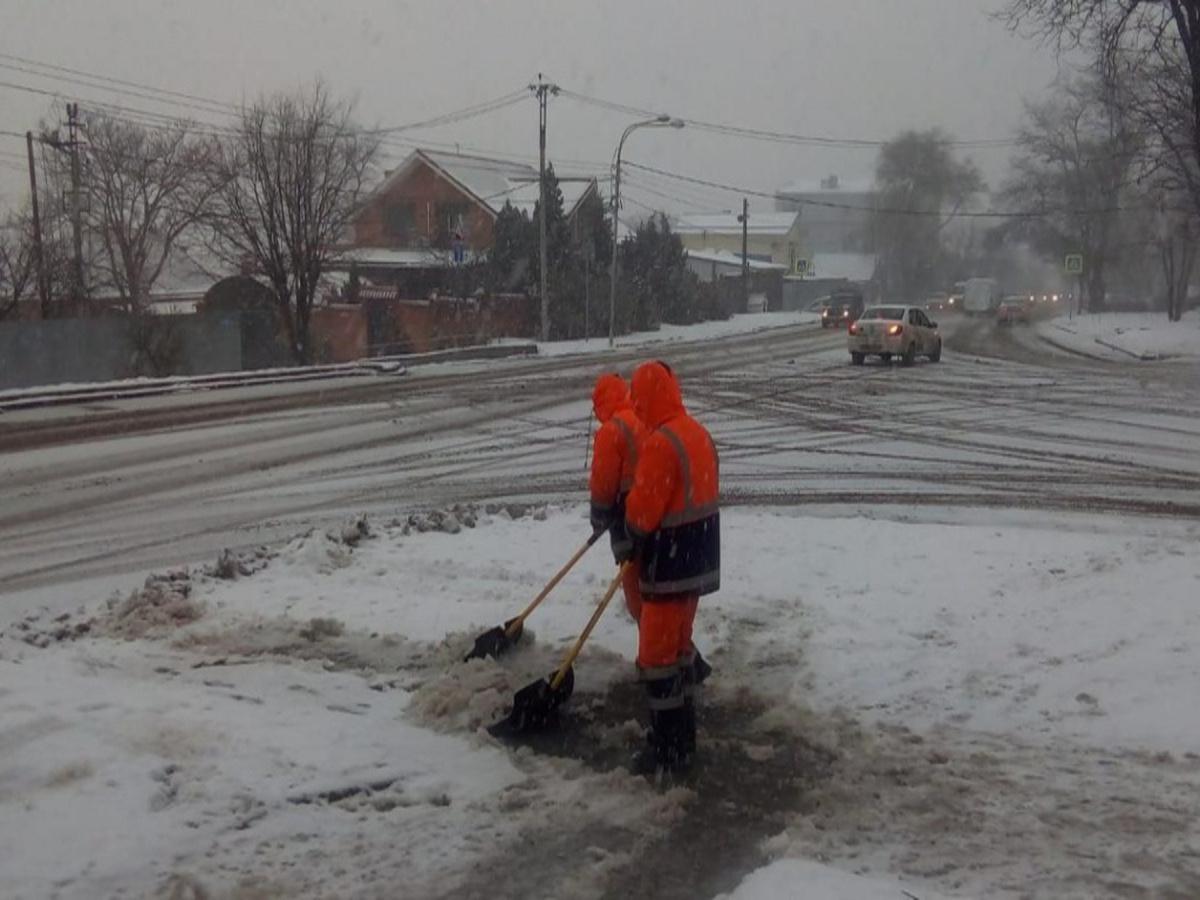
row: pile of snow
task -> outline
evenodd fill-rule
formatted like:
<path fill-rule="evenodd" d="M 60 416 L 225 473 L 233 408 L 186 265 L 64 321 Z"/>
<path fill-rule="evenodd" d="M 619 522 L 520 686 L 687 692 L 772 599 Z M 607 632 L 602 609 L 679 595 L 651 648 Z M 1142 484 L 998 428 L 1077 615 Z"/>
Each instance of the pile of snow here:
<path fill-rule="evenodd" d="M 725 321 L 713 321 L 687 325 L 662 324 L 657 331 L 640 332 L 616 337 L 615 343 L 618 348 L 635 347 L 675 342 L 712 340 L 779 328 L 812 326 L 820 323 L 819 314 L 803 311 L 738 314 Z M 539 356 L 559 356 L 608 351 L 608 336 L 599 334 L 589 339 L 541 342 L 537 344 Z M 497 343 L 525 343 L 521 341 L 501 340 Z"/>
<path fill-rule="evenodd" d="M 1140 313 L 1116 313 L 1082 314 L 1069 319 L 1060 317 L 1037 325 L 1039 333 L 1051 341 L 1076 352 L 1101 358 L 1135 358 L 1145 360 L 1200 357 L 1200 312 L 1195 311 L 1187 313 L 1180 322 L 1170 323 L 1164 314 Z"/>
<path fill-rule="evenodd" d="M 780 900 L 791 896 L 805 900 L 942 900 L 942 896 L 922 889 L 909 890 L 902 881 L 850 874 L 829 866 L 806 860 L 780 860 L 746 877 L 735 891 L 716 900 Z"/>
<path fill-rule="evenodd" d="M 170 630 L 196 621 L 204 615 L 205 605 L 193 596 L 193 585 L 189 574 L 185 569 L 148 577 L 143 587 L 130 593 L 126 598 L 112 598 L 108 604 L 107 614 L 103 620 L 103 631 L 115 637 L 133 639 L 145 637 L 152 632 Z"/>

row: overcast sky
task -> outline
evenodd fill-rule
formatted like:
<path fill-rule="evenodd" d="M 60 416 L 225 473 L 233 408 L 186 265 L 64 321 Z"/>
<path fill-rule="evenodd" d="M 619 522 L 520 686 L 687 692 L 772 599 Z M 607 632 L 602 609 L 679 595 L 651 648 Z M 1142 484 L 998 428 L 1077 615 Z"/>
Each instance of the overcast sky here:
<path fill-rule="evenodd" d="M 325 78 L 337 93 L 357 97 L 360 119 L 371 126 L 408 123 L 498 97 L 529 83 L 539 71 L 566 88 L 604 99 L 692 118 L 808 135 L 886 139 L 902 128 L 940 126 L 962 140 L 1010 137 L 1020 121 L 1023 99 L 1043 93 L 1058 71 L 1052 52 L 1015 36 L 988 16 L 1003 0 L 481 0 L 475 2 L 363 0 L 0 0 L 0 52 L 148 85 L 233 102 Z M 771 192 L 785 183 L 837 173 L 846 179 L 870 178 L 875 154 L 871 149 L 819 149 L 750 141 L 688 129 L 640 132 L 626 145 L 625 158 L 681 173 Z M 601 110 L 561 97 L 551 102 L 550 158 L 607 164 L 629 115 Z M 536 159 L 536 105 L 532 100 L 442 129 L 405 133 L 405 141 L 427 140 Z M 631 171 L 627 189 L 632 200 L 672 209 L 733 207 L 738 197 Z M 0 59 L 0 82 L 72 94 L 84 103 L 95 100 L 221 121 L 216 117 L 16 71 L 12 59 Z M 23 132 L 47 113 L 51 98 L 0 86 L 0 130 Z M 18 166 L 24 142 L 0 136 L 0 204 L 13 205 L 26 196 Z M 1009 149 L 971 151 L 991 183 L 1002 178 Z M 388 146 L 388 152 L 403 157 L 405 146 Z"/>

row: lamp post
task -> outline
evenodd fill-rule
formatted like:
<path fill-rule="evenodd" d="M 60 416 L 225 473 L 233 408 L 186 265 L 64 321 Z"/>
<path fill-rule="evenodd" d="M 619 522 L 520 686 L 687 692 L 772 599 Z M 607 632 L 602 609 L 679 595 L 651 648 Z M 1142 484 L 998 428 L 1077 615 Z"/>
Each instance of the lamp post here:
<path fill-rule="evenodd" d="M 682 128 L 686 125 L 683 120 L 664 114 L 654 118 L 633 123 L 624 130 L 617 147 L 615 155 L 612 207 L 612 226 L 613 232 L 612 255 L 610 263 L 610 299 L 609 348 L 615 345 L 615 307 L 618 270 L 618 250 L 620 174 L 621 156 L 625 141 L 633 131 L 641 128 L 660 127 Z"/>

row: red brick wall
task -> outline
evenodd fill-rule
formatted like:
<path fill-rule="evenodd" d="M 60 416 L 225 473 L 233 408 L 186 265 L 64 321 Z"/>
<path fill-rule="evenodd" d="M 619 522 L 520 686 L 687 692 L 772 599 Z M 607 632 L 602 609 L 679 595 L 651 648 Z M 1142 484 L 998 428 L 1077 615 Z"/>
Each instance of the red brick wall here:
<path fill-rule="evenodd" d="M 369 305 L 376 310 L 364 317 L 375 324 L 369 330 L 369 350 L 372 355 L 390 355 L 404 353 L 418 353 L 449 348 L 482 344 L 499 337 L 531 337 L 536 327 L 536 301 L 521 295 L 506 295 L 482 300 L 467 300 L 452 298 L 429 300 L 378 299 L 370 301 Z"/>
<path fill-rule="evenodd" d="M 492 217 L 471 197 L 420 159 L 410 171 L 372 199 L 359 215 L 354 224 L 356 246 L 397 248 L 427 246 L 435 242 L 441 232 L 439 207 L 444 204 L 466 204 L 464 239 L 470 248 L 478 251 L 490 249 L 494 239 Z M 414 230 L 412 239 L 405 241 L 388 233 L 385 211 L 388 206 L 397 203 L 410 204 L 413 210 Z"/>
<path fill-rule="evenodd" d="M 351 362 L 368 356 L 368 331 L 366 314 L 362 306 L 335 305 L 313 308 L 311 315 L 310 326 L 311 340 L 321 362 L 330 363 Z"/>

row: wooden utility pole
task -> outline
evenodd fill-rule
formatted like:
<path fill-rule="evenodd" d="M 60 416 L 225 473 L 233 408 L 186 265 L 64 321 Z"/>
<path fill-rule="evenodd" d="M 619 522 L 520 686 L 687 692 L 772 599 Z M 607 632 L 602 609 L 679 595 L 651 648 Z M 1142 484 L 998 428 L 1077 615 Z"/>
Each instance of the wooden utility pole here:
<path fill-rule="evenodd" d="M 50 318 L 50 306 L 49 287 L 46 273 L 40 217 L 39 195 L 37 185 L 35 159 L 33 146 L 34 140 L 32 132 L 27 130 L 26 137 L 31 199 L 31 207 L 33 238 L 33 245 L 41 316 L 43 320 Z"/>
<path fill-rule="evenodd" d="M 743 312 L 749 312 L 750 283 L 749 278 L 748 245 L 748 199 L 744 197 L 742 214 L 737 218 L 742 226 L 742 276 Z"/>
<path fill-rule="evenodd" d="M 542 73 L 538 73 L 538 82 L 529 86 L 538 99 L 539 111 L 539 244 L 540 268 L 540 340 L 549 341 L 549 308 L 546 209 L 547 202 L 546 191 L 546 153 L 547 103 L 549 95 L 557 95 L 559 89 L 557 85 L 543 81 Z"/>
<path fill-rule="evenodd" d="M 84 288 L 83 276 L 81 170 L 79 153 L 78 118 L 79 108 L 78 103 L 67 103 L 68 121 L 68 144 L 71 161 L 72 195 L 73 263 L 73 292 L 74 314 L 78 315 L 82 307 Z"/>

